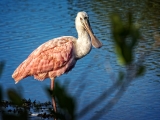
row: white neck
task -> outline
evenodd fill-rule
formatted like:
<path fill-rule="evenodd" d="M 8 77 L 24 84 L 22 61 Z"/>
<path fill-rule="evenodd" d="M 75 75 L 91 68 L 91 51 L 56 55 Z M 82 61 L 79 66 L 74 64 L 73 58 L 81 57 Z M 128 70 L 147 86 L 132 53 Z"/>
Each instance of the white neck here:
<path fill-rule="evenodd" d="M 82 31 L 82 29 L 77 31 L 78 33 L 78 38 L 76 42 L 75 51 L 76 58 L 79 59 L 83 57 L 89 53 L 92 47 L 91 44 L 91 39 L 89 35 L 86 31 L 86 30 L 83 29 Z"/>

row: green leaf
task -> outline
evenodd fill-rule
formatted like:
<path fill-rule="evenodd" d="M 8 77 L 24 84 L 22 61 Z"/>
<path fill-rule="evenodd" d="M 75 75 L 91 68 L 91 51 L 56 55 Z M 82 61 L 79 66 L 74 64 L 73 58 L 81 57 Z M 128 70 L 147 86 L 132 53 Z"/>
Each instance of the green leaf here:
<path fill-rule="evenodd" d="M 1 77 L 5 64 L 4 60 L 3 62 L 2 60 L 0 63 L 0 77 Z"/>
<path fill-rule="evenodd" d="M 115 43 L 115 47 L 117 56 L 118 58 L 118 62 L 122 65 L 127 65 L 131 64 L 131 61 L 132 63 L 134 59 L 134 55 L 133 51 L 134 47 L 136 44 L 140 36 L 140 33 L 138 28 L 136 27 L 135 26 L 132 21 L 133 20 L 132 15 L 129 11 L 128 15 L 128 19 L 126 20 L 122 20 L 118 14 L 112 14 L 111 17 L 112 29 L 113 39 Z"/>
<path fill-rule="evenodd" d="M 72 119 L 72 120 L 74 119 L 75 105 L 74 99 L 69 95 L 67 93 L 64 87 L 60 86 L 56 81 L 55 86 L 53 91 L 49 89 L 47 89 L 48 93 L 52 96 L 50 97 L 54 96 L 56 99 L 56 105 L 58 102 L 58 105 L 65 113 L 70 115 Z"/>
<path fill-rule="evenodd" d="M 122 52 L 121 48 L 117 45 L 115 47 L 117 56 L 118 62 L 120 65 L 125 65 L 126 63 L 126 62 L 122 54 Z"/>
<path fill-rule="evenodd" d="M 23 106 L 21 105 L 23 104 L 21 96 L 13 89 L 8 89 L 7 93 L 9 98 L 13 103 L 14 104 L 19 106 Z"/>

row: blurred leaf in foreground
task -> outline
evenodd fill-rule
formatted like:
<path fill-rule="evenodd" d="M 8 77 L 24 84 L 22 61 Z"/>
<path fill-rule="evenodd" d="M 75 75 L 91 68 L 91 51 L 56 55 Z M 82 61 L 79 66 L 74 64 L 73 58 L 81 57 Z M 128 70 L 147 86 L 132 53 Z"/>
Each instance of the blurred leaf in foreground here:
<path fill-rule="evenodd" d="M 133 51 L 135 46 L 137 42 L 140 37 L 140 33 L 138 28 L 132 23 L 132 14 L 130 13 L 128 13 L 128 19 L 126 20 L 122 20 L 119 15 L 115 14 L 112 14 L 111 16 L 112 28 L 112 32 L 115 44 L 115 48 L 117 55 L 119 63 L 124 65 L 128 65 L 132 62 L 134 58 L 133 58 L 134 56 Z"/>
<path fill-rule="evenodd" d="M 9 98 L 13 103 L 14 104 L 20 106 L 22 106 L 22 102 L 23 104 L 21 96 L 13 89 L 8 89 L 7 93 Z"/>
<path fill-rule="evenodd" d="M 66 119 L 69 119 L 74 120 L 75 118 L 74 114 L 75 115 L 74 111 L 75 113 L 75 102 L 73 98 L 68 94 L 67 93 L 64 87 L 60 86 L 56 81 L 54 88 L 54 89 L 52 92 L 48 87 L 47 90 L 50 96 L 54 96 L 56 99 L 56 105 L 57 103 L 59 107 L 58 110 L 59 108 L 64 112 L 61 112 L 65 114 L 63 115 L 68 118 Z M 56 113 L 57 115 L 60 113 Z"/>
<path fill-rule="evenodd" d="M 4 61 L 0 61 L 0 77 L 1 77 L 5 64 L 5 62 Z"/>

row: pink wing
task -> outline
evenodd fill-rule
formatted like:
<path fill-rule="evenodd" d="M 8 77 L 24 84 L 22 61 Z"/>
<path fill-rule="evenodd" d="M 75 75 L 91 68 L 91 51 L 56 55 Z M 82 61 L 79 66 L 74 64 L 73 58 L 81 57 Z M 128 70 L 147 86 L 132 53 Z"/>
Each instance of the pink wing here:
<path fill-rule="evenodd" d="M 22 62 L 14 72 L 12 76 L 15 80 L 17 82 L 24 78 L 28 76 L 32 76 L 33 75 L 35 79 L 42 80 L 49 77 L 49 78 L 53 78 L 58 76 L 68 71 L 74 66 L 76 62 L 73 51 L 73 41 L 68 37 L 62 37 L 55 39 L 47 42 L 38 47 L 37 49 L 32 52 L 24 62 Z"/>

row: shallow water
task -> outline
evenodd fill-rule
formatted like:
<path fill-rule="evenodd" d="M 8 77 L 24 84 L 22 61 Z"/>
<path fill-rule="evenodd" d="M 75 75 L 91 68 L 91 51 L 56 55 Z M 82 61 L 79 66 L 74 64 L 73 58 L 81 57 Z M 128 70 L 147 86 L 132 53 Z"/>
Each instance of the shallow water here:
<path fill-rule="evenodd" d="M 137 55 L 144 52 L 149 49 L 154 42 L 153 38 L 153 34 L 158 28 L 158 19 L 159 21 L 157 10 L 152 7 L 148 9 L 148 4 L 140 3 L 135 1 L 131 2 L 121 1 L 120 2 L 102 1 L 95 0 L 91 1 L 83 1 L 79 2 L 78 0 L 74 1 L 69 0 L 67 1 L 59 0 L 58 2 L 41 0 L 16 0 L 12 1 L 6 0 L 0 0 L 0 60 L 4 60 L 6 64 L 5 68 L 0 81 L 4 89 L 11 87 L 18 88 L 22 91 L 24 97 L 34 100 L 44 101 L 48 100 L 46 93 L 44 91 L 44 87 L 51 85 L 49 79 L 42 82 L 35 80 L 31 77 L 26 78 L 15 85 L 11 76 L 16 67 L 35 49 L 44 42 L 56 37 L 70 35 L 77 37 L 77 34 L 74 25 L 75 18 L 78 11 L 86 11 L 89 15 L 90 19 L 90 23 L 95 34 L 103 43 L 105 45 L 100 49 L 94 49 L 84 58 L 78 61 L 74 69 L 69 73 L 56 79 L 63 85 L 67 85 L 66 89 L 70 94 L 76 98 L 77 104 L 77 112 L 94 100 L 114 83 L 113 78 L 121 68 L 117 63 L 112 40 L 110 23 L 109 18 L 110 12 L 118 12 L 121 16 L 125 18 L 125 13 L 130 9 L 133 11 L 134 21 L 137 25 L 141 26 L 141 32 L 146 41 L 141 41 L 136 50 Z M 147 68 L 146 74 L 142 77 L 139 78 L 131 84 L 118 103 L 112 108 L 108 114 L 103 114 L 99 119 L 125 120 L 129 119 L 134 120 L 141 120 L 149 119 L 156 120 L 160 119 L 160 95 L 160 49 L 158 48 L 151 52 L 151 54 L 146 58 L 144 63 Z M 90 110 L 81 120 L 87 120 L 100 113 L 101 108 L 106 104 L 107 100 L 105 102 L 101 103 L 95 108 Z M 78 88 L 81 84 L 85 87 Z"/>

